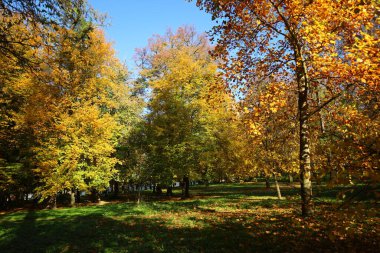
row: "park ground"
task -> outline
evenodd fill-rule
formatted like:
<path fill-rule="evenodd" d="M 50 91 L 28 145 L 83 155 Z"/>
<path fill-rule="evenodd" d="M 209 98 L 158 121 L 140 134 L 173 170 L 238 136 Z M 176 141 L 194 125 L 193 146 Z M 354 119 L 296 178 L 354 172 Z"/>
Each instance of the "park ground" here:
<path fill-rule="evenodd" d="M 329 188 L 325 186 L 314 186 L 315 213 L 312 218 L 302 219 L 300 215 L 300 199 L 296 185 L 281 184 L 283 199 L 278 200 L 274 187 L 267 191 L 263 183 L 241 183 L 191 187 L 191 198 L 184 200 L 179 197 L 154 197 L 148 192 L 144 193 L 142 202 L 138 205 L 135 200 L 114 202 L 71 208 L 59 208 L 55 210 L 22 210 L 0 214 L 0 252 L 175 252 L 379 252 L 380 247 L 379 208 L 378 203 L 373 199 L 364 197 L 354 198 L 346 197 L 346 202 L 336 197 L 351 192 L 349 188 Z M 175 194 L 180 195 L 178 189 Z"/>

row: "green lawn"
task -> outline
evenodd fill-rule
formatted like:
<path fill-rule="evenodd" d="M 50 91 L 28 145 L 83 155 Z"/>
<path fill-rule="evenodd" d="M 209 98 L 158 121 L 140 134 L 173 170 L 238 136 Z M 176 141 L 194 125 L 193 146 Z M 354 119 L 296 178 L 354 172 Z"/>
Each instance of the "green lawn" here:
<path fill-rule="evenodd" d="M 305 220 L 300 219 L 298 189 L 291 187 L 283 187 L 284 200 L 277 200 L 275 190 L 266 190 L 261 183 L 253 184 L 234 184 L 212 185 L 207 188 L 203 186 L 191 188 L 192 197 L 186 201 L 176 197 L 153 201 L 145 195 L 146 201 L 138 205 L 132 202 L 70 208 L 62 208 L 54 210 L 22 211 L 0 215 L 0 252 L 178 252 L 376 252 L 379 248 L 379 210 L 374 203 L 367 202 L 351 204 L 348 209 L 336 209 L 341 205 L 335 200 L 338 189 L 316 189 L 316 212 L 314 218 Z"/>

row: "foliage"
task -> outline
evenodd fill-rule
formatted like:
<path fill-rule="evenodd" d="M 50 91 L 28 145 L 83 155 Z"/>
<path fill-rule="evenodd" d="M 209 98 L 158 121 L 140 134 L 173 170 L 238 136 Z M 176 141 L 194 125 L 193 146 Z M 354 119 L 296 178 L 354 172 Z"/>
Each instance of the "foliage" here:
<path fill-rule="evenodd" d="M 5 0 L 0 2 L 0 37 L 2 38 L 0 42 L 0 54 L 13 61 L 14 60 L 19 64 L 23 66 L 35 67 L 36 59 L 31 59 L 28 53 L 32 48 L 37 48 L 43 46 L 49 46 L 50 40 L 56 36 L 55 29 L 58 27 L 72 28 L 82 26 L 82 35 L 84 36 L 95 28 L 92 24 L 103 19 L 88 5 L 86 0 L 66 0 L 62 1 L 56 0 L 44 0 L 40 1 L 32 0 Z M 23 27 L 23 31 L 15 33 L 20 27 Z M 40 36 L 35 36 L 37 34 Z"/>
<path fill-rule="evenodd" d="M 297 143 L 298 138 L 296 130 L 297 124 L 293 121 L 296 117 L 296 111 L 294 98 L 286 89 L 282 83 L 271 83 L 253 93 L 248 94 L 242 104 L 245 107 L 240 111 L 243 111 L 242 119 L 245 124 L 246 131 L 248 134 L 247 141 L 251 143 L 248 152 L 252 153 L 251 158 L 254 165 L 256 174 L 264 173 L 267 176 L 281 173 L 292 174 L 299 171 L 297 160 L 298 156 L 297 150 L 299 147 Z"/>
<path fill-rule="evenodd" d="M 210 48 L 204 35 L 197 35 L 194 29 L 190 27 L 182 27 L 175 33 L 168 31 L 164 37 L 157 36 L 150 41 L 147 48 L 141 49 L 137 52 L 137 58 L 141 68 L 141 79 L 146 82 L 151 90 L 151 98 L 148 104 L 149 111 L 146 117 L 147 123 L 146 128 L 147 166 L 149 166 L 155 181 L 170 184 L 174 177 L 179 179 L 186 175 L 195 178 L 209 179 L 212 170 L 221 177 L 225 177 L 227 171 L 237 164 L 231 158 L 238 151 L 231 147 L 232 143 L 226 133 L 233 134 L 237 132 L 236 126 L 232 125 L 234 116 L 232 99 L 224 93 L 224 88 L 216 72 L 216 66 L 210 58 L 208 52 Z"/>
<path fill-rule="evenodd" d="M 131 98 L 130 88 L 127 83 L 127 71 L 115 57 L 111 45 L 105 41 L 102 31 L 94 28 L 93 24 L 87 20 L 86 14 L 78 9 L 75 20 L 70 19 L 64 20 L 65 24 L 49 23 L 49 40 L 38 48 L 32 47 L 25 48 L 29 61 L 34 63 L 32 69 L 22 68 L 16 56 L 0 55 L 2 57 L 13 57 L 11 63 L 4 67 L 4 72 L 1 77 L 4 81 L 2 89 L 1 124 L 0 132 L 5 152 L 1 154 L 7 163 L 22 163 L 23 172 L 38 180 L 39 186 L 35 190 L 43 199 L 53 197 L 63 190 L 101 190 L 106 188 L 109 182 L 117 173 L 115 167 L 118 161 L 114 154 L 118 141 L 128 136 L 131 123 L 135 120 L 132 116 L 137 113 L 137 99 Z M 38 29 L 31 29 L 34 36 L 26 37 L 25 41 L 42 40 L 46 34 Z M 12 27 L 8 32 L 17 34 L 26 29 L 26 24 L 22 23 Z M 28 188 L 24 193 L 29 193 L 33 189 Z"/>

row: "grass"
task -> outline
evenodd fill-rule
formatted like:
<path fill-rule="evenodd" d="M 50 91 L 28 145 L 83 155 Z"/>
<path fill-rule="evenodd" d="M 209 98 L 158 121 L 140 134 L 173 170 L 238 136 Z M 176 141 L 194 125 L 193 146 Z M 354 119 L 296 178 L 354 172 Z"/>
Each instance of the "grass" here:
<path fill-rule="evenodd" d="M 344 210 L 336 209 L 339 204 L 335 197 L 337 189 L 319 189 L 315 217 L 305 220 L 300 219 L 298 189 L 283 187 L 284 200 L 278 200 L 274 189 L 266 190 L 261 183 L 246 183 L 244 184 L 229 184 L 194 187 L 191 190 L 192 198 L 185 200 L 175 197 L 168 199 L 144 202 L 139 205 L 133 202 L 71 208 L 62 208 L 54 210 L 22 211 L 0 215 L 0 252 L 171 252 L 375 252 L 379 249 L 378 207 L 374 203 L 352 204 Z"/>

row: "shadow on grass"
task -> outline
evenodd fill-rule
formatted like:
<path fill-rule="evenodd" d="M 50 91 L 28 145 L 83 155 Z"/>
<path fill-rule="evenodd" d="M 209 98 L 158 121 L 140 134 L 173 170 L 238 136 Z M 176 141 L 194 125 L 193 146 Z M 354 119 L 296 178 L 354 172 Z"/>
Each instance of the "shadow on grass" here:
<path fill-rule="evenodd" d="M 96 212 L 80 216 L 68 216 L 51 219 L 45 219 L 44 215 L 38 212 L 28 212 L 20 222 L 2 222 L 1 225 L 9 229 L 13 236 L 0 239 L 0 252 L 7 252 L 11 253 L 18 252 L 332 252 L 338 251 L 343 252 L 375 252 L 375 245 L 362 245 L 362 238 L 352 238 L 333 242 L 327 237 L 317 237 L 316 231 L 296 223 L 292 217 L 288 216 L 257 217 L 253 220 L 251 216 L 223 215 L 216 213 L 214 217 L 204 218 L 193 216 L 188 218 L 194 222 L 194 226 L 187 226 L 177 227 L 160 218 L 138 216 L 118 217 L 105 216 Z M 121 211 L 116 209 L 115 213 Z"/>
<path fill-rule="evenodd" d="M 0 216 L 0 252 L 176 252 L 377 252 L 379 245 L 379 237 L 374 232 L 357 234 L 353 229 L 353 234 L 345 237 L 334 236 L 321 225 L 316 225 L 317 221 L 307 222 L 297 219 L 298 215 L 284 211 L 290 203 L 286 200 L 267 199 L 275 195 L 275 189 L 267 190 L 261 186 L 241 185 L 237 186 L 214 186 L 207 188 L 197 187 L 192 190 L 194 198 L 181 201 L 152 201 L 137 205 L 133 203 L 122 203 L 100 206 L 90 206 L 77 208 L 21 212 Z M 298 189 L 286 188 L 282 191 L 284 196 L 297 196 Z M 333 191 L 327 191 L 325 197 L 333 195 Z"/>

